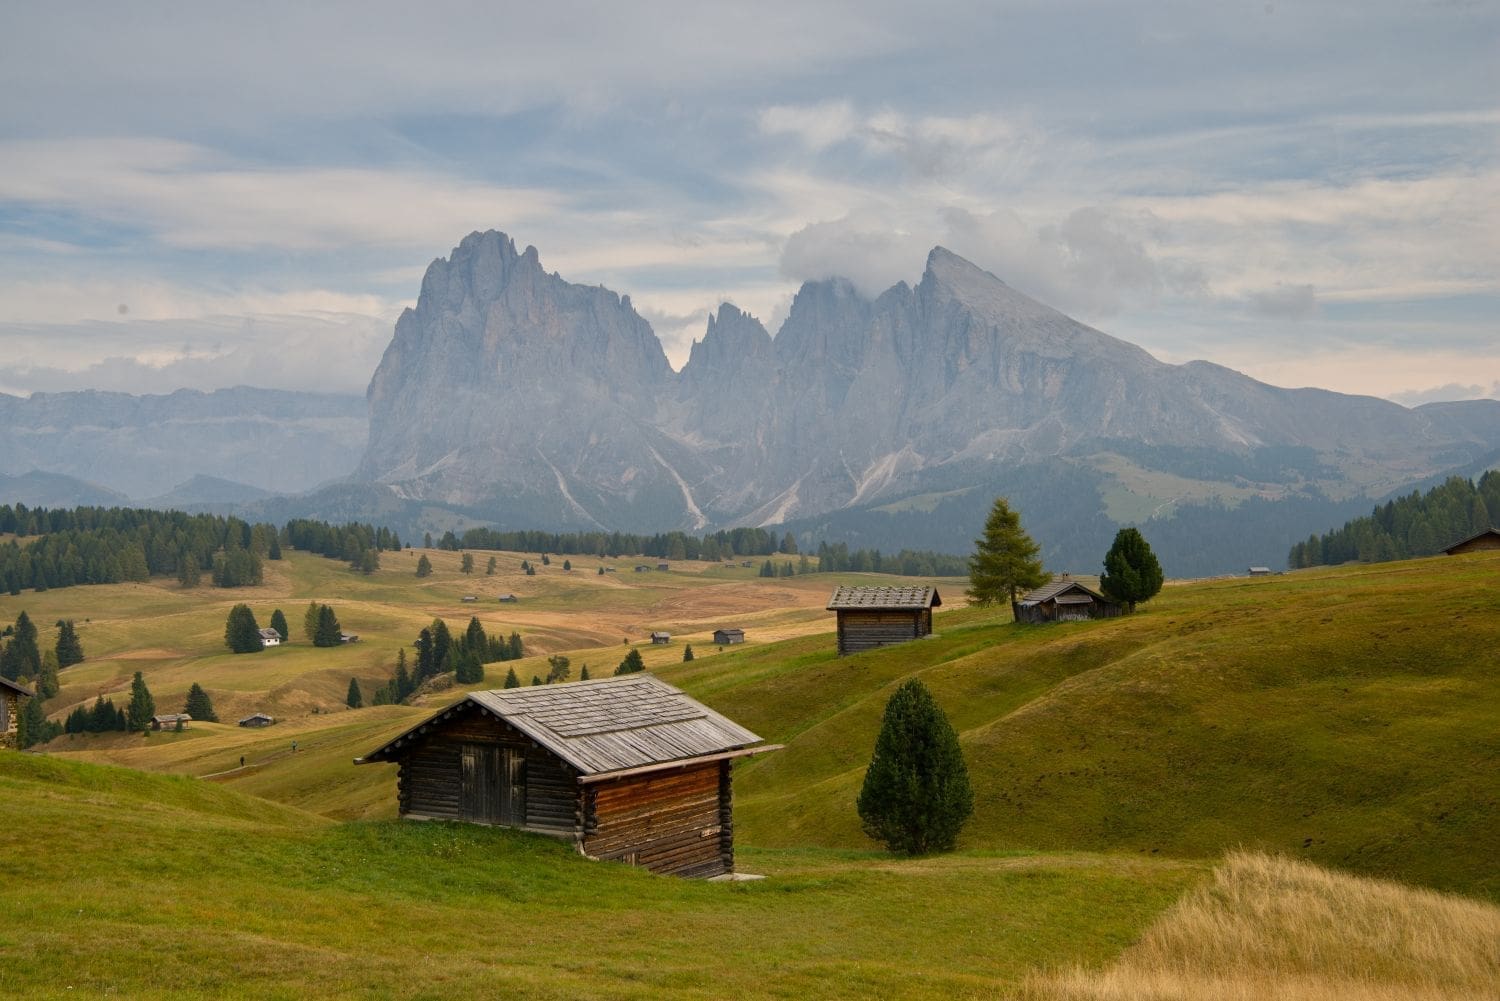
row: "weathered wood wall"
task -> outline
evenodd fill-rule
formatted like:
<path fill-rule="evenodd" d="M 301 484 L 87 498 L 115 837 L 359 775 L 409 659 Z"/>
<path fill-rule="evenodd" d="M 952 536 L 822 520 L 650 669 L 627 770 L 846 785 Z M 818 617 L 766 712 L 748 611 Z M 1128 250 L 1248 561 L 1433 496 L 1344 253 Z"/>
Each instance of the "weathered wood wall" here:
<path fill-rule="evenodd" d="M 732 807 L 728 761 L 705 763 L 663 773 L 652 773 L 596 783 L 585 787 L 583 847 L 587 854 L 598 858 L 624 861 L 661 873 L 692 877 L 705 877 L 733 871 Z"/>
<path fill-rule="evenodd" d="M 14 692 L 7 689 L 0 689 L 0 747 L 14 747 L 17 738 L 18 720 L 22 709 L 21 696 Z"/>
<path fill-rule="evenodd" d="M 842 655 L 905 642 L 927 635 L 931 632 L 931 610 L 850 609 L 837 611 L 838 635 L 838 652 Z"/>
<path fill-rule="evenodd" d="M 480 712 L 471 712 L 448 722 L 417 745 L 400 760 L 398 778 L 398 798 L 400 814 L 435 819 L 467 820 L 463 789 L 463 750 L 465 745 L 508 749 L 524 759 L 524 824 L 524 828 L 560 834 L 575 834 L 581 827 L 581 796 L 574 771 L 552 754 L 501 721 Z"/>
<path fill-rule="evenodd" d="M 1474 552 L 1496 550 L 1500 550 L 1500 537 L 1492 534 L 1487 534 L 1471 540 L 1453 548 L 1451 555 L 1460 555 Z"/>
<path fill-rule="evenodd" d="M 1060 605 L 1052 601 L 1045 601 L 1025 608 L 1019 603 L 1013 603 L 1013 614 L 1016 621 L 1036 624 L 1063 621 L 1081 621 L 1122 616 L 1125 607 L 1119 604 L 1093 601 L 1086 605 Z"/>

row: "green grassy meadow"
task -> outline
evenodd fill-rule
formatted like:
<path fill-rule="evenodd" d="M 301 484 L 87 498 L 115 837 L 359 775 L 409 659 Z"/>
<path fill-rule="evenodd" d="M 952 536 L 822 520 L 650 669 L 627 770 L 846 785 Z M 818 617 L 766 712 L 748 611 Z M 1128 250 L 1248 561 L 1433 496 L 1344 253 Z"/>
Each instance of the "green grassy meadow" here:
<path fill-rule="evenodd" d="M 668 573 L 597 572 L 591 559 L 520 575 L 521 554 L 499 554 L 497 576 L 459 574 L 457 553 L 431 553 L 437 573 L 418 581 L 410 553 L 390 554 L 369 578 L 320 557 L 290 552 L 256 589 L 183 591 L 174 584 L 122 585 L 0 596 L 0 622 L 26 609 L 48 637 L 55 618 L 75 618 L 89 660 L 62 673 L 63 692 L 46 707 L 56 719 L 102 690 L 122 702 L 133 671 L 143 671 L 161 711 L 175 711 L 194 680 L 208 688 L 222 720 L 180 733 L 62 737 L 39 754 L 0 754 L 0 848 L 22 878 L 5 880 L 0 902 L 20 919 L 1 925 L 0 993 L 66 994 L 60 968 L 86 993 L 146 994 L 164 968 L 182 997 L 437 997 L 510 994 L 531 997 L 1006 997 L 1060 971 L 1103 971 L 1231 851 L 1240 849 L 1490 901 L 1500 894 L 1500 553 L 1325 569 L 1266 578 L 1174 583 L 1132 617 L 1097 622 L 1021 627 L 1003 610 L 962 608 L 962 581 L 936 581 L 946 598 L 931 639 L 837 659 L 824 600 L 836 583 L 891 581 L 848 574 L 759 580 L 752 568 L 682 563 Z M 394 768 L 350 762 L 459 696 L 462 689 L 431 692 L 414 705 L 343 709 L 349 676 L 371 689 L 391 673 L 395 652 L 438 614 L 458 631 L 473 613 L 492 631 L 521 631 L 531 656 L 513 665 L 525 681 L 556 651 L 603 677 L 634 644 L 652 671 L 785 749 L 738 764 L 735 777 L 738 866 L 767 880 L 733 885 L 682 882 L 579 859 L 557 841 L 495 829 L 395 822 Z M 888 857 L 860 833 L 854 803 L 887 697 L 910 676 L 926 682 L 961 734 L 977 805 L 954 855 L 913 860 Z M 247 600 L 263 625 L 280 606 L 297 634 L 308 600 L 328 601 L 361 643 L 323 651 L 301 642 L 251 655 L 228 655 L 221 636 L 229 606 Z M 743 625 L 753 642 L 719 651 L 708 636 L 719 625 Z M 244 731 L 231 721 L 259 709 L 279 716 L 276 727 Z M 489 664 L 484 687 L 497 687 L 509 664 Z M 666 648 L 643 642 L 656 627 L 674 632 Z M 492 600 L 507 590 L 523 596 L 516 606 Z"/>

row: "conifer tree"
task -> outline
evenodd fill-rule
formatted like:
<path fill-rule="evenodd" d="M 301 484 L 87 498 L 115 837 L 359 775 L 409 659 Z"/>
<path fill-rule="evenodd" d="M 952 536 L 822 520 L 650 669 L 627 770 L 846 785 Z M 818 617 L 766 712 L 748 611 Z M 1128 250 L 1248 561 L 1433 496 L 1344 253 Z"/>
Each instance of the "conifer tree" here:
<path fill-rule="evenodd" d="M 549 673 L 546 679 L 548 684 L 567 681 L 571 672 L 570 659 L 562 654 L 548 656 Z"/>
<path fill-rule="evenodd" d="M 692 662 L 694 659 L 694 655 L 693 650 L 690 644 L 687 644 L 684 649 L 682 660 L 685 662 Z"/>
<path fill-rule="evenodd" d="M 487 560 L 486 576 L 492 576 L 496 574 L 497 558 L 492 556 Z"/>
<path fill-rule="evenodd" d="M 588 668 L 586 664 L 581 666 L 579 681 L 586 681 L 590 680 L 590 676 Z"/>
<path fill-rule="evenodd" d="M 72 619 L 57 621 L 58 635 L 55 649 L 59 668 L 66 668 L 81 662 L 85 659 L 83 650 Z"/>
<path fill-rule="evenodd" d="M 39 694 L 27 699 L 17 721 L 17 746 L 21 749 L 26 749 L 50 739 L 49 723 L 42 705 L 43 700 Z"/>
<path fill-rule="evenodd" d="M 355 709 L 363 707 L 363 697 L 357 678 L 351 677 L 346 697 L 346 704 L 349 708 Z"/>
<path fill-rule="evenodd" d="M 520 687 L 520 683 L 514 668 L 509 668 L 502 686 L 505 689 L 511 689 Z"/>
<path fill-rule="evenodd" d="M 314 646 L 323 647 L 339 646 L 342 641 L 342 632 L 341 627 L 332 608 L 325 604 L 319 606 L 318 619 L 313 642 Z"/>
<path fill-rule="evenodd" d="M 1141 533 L 1134 526 L 1119 530 L 1104 560 L 1105 573 L 1100 577 L 1100 589 L 1107 597 L 1127 604 L 1129 612 L 1134 613 L 1137 602 L 1147 601 L 1159 592 L 1163 584 L 1163 572 L 1157 559 Z"/>
<path fill-rule="evenodd" d="M 451 635 L 445 622 L 439 618 L 435 618 L 431 627 L 433 674 L 442 673 L 452 668 L 449 660 L 453 645 Z"/>
<path fill-rule="evenodd" d="M 303 628 L 305 638 L 310 644 L 316 642 L 319 619 L 319 603 L 315 600 L 310 602 L 304 613 Z"/>
<path fill-rule="evenodd" d="M 227 617 L 225 631 L 225 642 L 233 653 L 258 652 L 264 647 L 259 632 L 259 627 L 252 611 L 248 605 L 242 603 L 234 606 Z"/>
<path fill-rule="evenodd" d="M 631 648 L 618 666 L 615 675 L 617 676 L 644 671 L 643 659 L 638 649 Z"/>
<path fill-rule="evenodd" d="M 416 685 L 408 674 L 404 649 L 398 649 L 397 663 L 393 680 L 394 694 L 392 701 L 398 703 L 402 701 L 415 689 Z"/>
<path fill-rule="evenodd" d="M 190 687 L 182 712 L 196 721 L 207 722 L 219 722 L 208 693 L 195 681 Z"/>
<path fill-rule="evenodd" d="M 913 679 L 903 684 L 888 702 L 857 805 L 864 833 L 886 844 L 890 850 L 913 855 L 950 850 L 972 811 L 973 795 L 956 732 L 921 681 Z"/>
<path fill-rule="evenodd" d="M 474 567 L 474 559 L 471 553 L 466 552 L 462 554 L 460 570 L 463 574 L 472 574 Z"/>
<path fill-rule="evenodd" d="M 273 611 L 270 620 L 269 627 L 277 631 L 280 635 L 283 642 L 288 641 L 290 637 L 289 626 L 283 612 L 278 608 Z"/>
<path fill-rule="evenodd" d="M 58 662 L 55 652 L 49 649 L 43 652 L 41 668 L 35 681 L 35 689 L 37 697 L 44 700 L 49 699 L 58 694 L 60 687 L 58 676 Z"/>
<path fill-rule="evenodd" d="M 179 557 L 179 563 L 178 580 L 183 588 L 195 588 L 201 583 L 201 568 L 196 554 L 185 549 Z"/>
<path fill-rule="evenodd" d="M 126 710 L 126 730 L 144 732 L 149 728 L 152 718 L 155 714 L 155 703 L 141 672 L 136 671 L 132 682 L 131 697 Z"/>
<path fill-rule="evenodd" d="M 541 686 L 543 682 L 539 675 L 534 675 L 530 685 L 535 686 Z"/>
<path fill-rule="evenodd" d="M 16 619 L 11 638 L 0 655 L 0 675 L 10 680 L 38 677 L 41 667 L 41 657 L 37 641 L 38 629 L 23 609 Z"/>
<path fill-rule="evenodd" d="M 525 656 L 522 639 L 518 632 L 513 631 L 508 640 L 508 649 L 509 659 L 520 659 Z"/>
<path fill-rule="evenodd" d="M 423 578 L 430 576 L 433 571 L 432 565 L 427 555 L 424 552 L 419 558 L 416 568 L 416 577 Z"/>
<path fill-rule="evenodd" d="M 1014 602 L 1018 594 L 1040 586 L 1046 579 L 1036 544 L 1021 527 L 1019 515 L 1010 509 L 1005 497 L 997 497 L 985 524 L 983 537 L 975 542 L 976 550 L 969 562 L 970 587 L 967 593 L 973 603 L 986 606 L 1005 600 Z"/>

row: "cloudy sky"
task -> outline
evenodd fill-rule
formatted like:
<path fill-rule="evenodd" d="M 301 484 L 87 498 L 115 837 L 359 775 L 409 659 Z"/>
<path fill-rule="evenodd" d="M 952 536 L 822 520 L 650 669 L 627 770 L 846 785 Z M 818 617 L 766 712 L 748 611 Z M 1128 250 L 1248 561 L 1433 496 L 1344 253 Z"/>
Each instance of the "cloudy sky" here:
<path fill-rule="evenodd" d="M 679 366 L 716 303 L 730 299 L 776 329 L 799 282 L 842 273 L 870 292 L 919 277 L 928 249 L 942 243 L 1035 297 L 1174 363 L 1204 357 L 1281 386 L 1314 385 L 1411 402 L 1500 395 L 1500 5 L 1490 0 L 1368 0 L 1362 3 L 858 2 L 412 3 L 55 3 L 0 8 L 0 392 L 92 388 L 151 392 L 239 385 L 363 392 L 401 308 L 413 303 L 424 267 L 474 229 L 501 228 L 569 279 L 629 293 Z"/>

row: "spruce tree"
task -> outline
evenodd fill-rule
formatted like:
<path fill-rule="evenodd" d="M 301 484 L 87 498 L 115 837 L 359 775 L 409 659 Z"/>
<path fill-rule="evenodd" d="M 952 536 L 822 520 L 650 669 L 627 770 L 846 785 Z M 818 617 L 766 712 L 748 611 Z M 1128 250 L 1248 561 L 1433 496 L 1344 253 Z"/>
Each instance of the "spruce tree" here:
<path fill-rule="evenodd" d="M 530 685 L 535 686 L 540 686 L 544 683 L 539 675 L 534 675 Z"/>
<path fill-rule="evenodd" d="M 270 621 L 269 626 L 279 633 L 283 642 L 288 641 L 290 637 L 289 626 L 283 612 L 278 608 L 273 611 Z"/>
<path fill-rule="evenodd" d="M 586 664 L 581 667 L 579 679 L 581 681 L 586 681 L 590 680 L 590 676 L 588 668 Z"/>
<path fill-rule="evenodd" d="M 225 634 L 225 642 L 233 653 L 259 652 L 263 647 L 258 625 L 252 611 L 248 605 L 242 603 L 234 606 L 231 610 L 226 621 Z"/>
<path fill-rule="evenodd" d="M 48 720 L 42 705 L 42 697 L 38 695 L 27 699 L 17 721 L 17 746 L 21 749 L 26 749 L 50 739 Z"/>
<path fill-rule="evenodd" d="M 1021 527 L 1019 515 L 1011 510 L 1005 497 L 997 497 L 985 524 L 983 538 L 976 540 L 976 550 L 969 562 L 970 587 L 967 593 L 974 605 L 986 606 L 1005 600 L 1014 602 L 1019 593 L 1033 589 L 1045 583 L 1046 578 L 1039 556 L 1039 548 Z"/>
<path fill-rule="evenodd" d="M 618 666 L 615 675 L 617 676 L 644 671 L 643 659 L 638 649 L 631 648 Z"/>
<path fill-rule="evenodd" d="M 304 613 L 303 628 L 305 638 L 310 643 L 316 643 L 319 617 L 319 604 L 315 600 L 310 602 Z"/>
<path fill-rule="evenodd" d="M 416 577 L 423 578 L 430 576 L 433 571 L 432 565 L 427 555 L 424 553 L 419 558 L 416 568 Z"/>
<path fill-rule="evenodd" d="M 571 672 L 570 659 L 562 654 L 548 656 L 547 660 L 549 667 L 549 673 L 546 679 L 548 684 L 567 681 Z"/>
<path fill-rule="evenodd" d="M 913 679 L 903 684 L 888 702 L 870 764 L 856 805 L 864 832 L 873 839 L 883 841 L 891 851 L 915 855 L 950 850 L 973 808 L 973 795 L 956 732 L 921 681 Z"/>
<path fill-rule="evenodd" d="M 208 693 L 195 681 L 190 687 L 182 711 L 196 721 L 207 722 L 219 722 Z"/>
<path fill-rule="evenodd" d="M 497 558 L 493 556 L 488 558 L 486 569 L 486 576 L 492 576 L 496 574 Z"/>
<path fill-rule="evenodd" d="M 201 580 L 201 567 L 197 556 L 193 552 L 185 550 L 179 557 L 179 563 L 178 580 L 183 588 L 194 588 L 198 586 Z"/>
<path fill-rule="evenodd" d="M 393 680 L 394 697 L 392 701 L 398 703 L 404 700 L 415 689 L 416 685 L 408 673 L 405 660 L 404 649 L 399 649 L 397 663 Z"/>
<path fill-rule="evenodd" d="M 460 567 L 461 573 L 468 574 L 472 574 L 474 567 L 474 560 L 472 554 L 466 552 L 462 554 Z"/>
<path fill-rule="evenodd" d="M 449 659 L 453 644 L 450 632 L 445 622 L 439 618 L 434 620 L 431 628 L 432 644 L 432 657 L 434 668 L 434 673 L 442 673 L 449 669 L 446 665 Z"/>
<path fill-rule="evenodd" d="M 12 631 L 12 636 L 0 657 L 0 675 L 10 680 L 38 677 L 41 667 L 41 657 L 37 641 L 37 628 L 23 609 L 19 614 Z"/>
<path fill-rule="evenodd" d="M 354 709 L 361 708 L 363 704 L 363 696 L 357 678 L 351 677 L 346 698 L 346 704 L 349 708 Z"/>
<path fill-rule="evenodd" d="M 694 659 L 694 655 L 693 650 L 690 644 L 685 646 L 682 658 L 683 662 L 692 662 Z"/>
<path fill-rule="evenodd" d="M 342 641 L 342 632 L 341 627 L 332 608 L 325 604 L 319 607 L 317 625 L 313 642 L 316 647 L 332 647 L 340 645 Z"/>
<path fill-rule="evenodd" d="M 502 686 L 505 689 L 511 689 L 520 687 L 520 683 L 514 668 L 509 668 Z"/>
<path fill-rule="evenodd" d="M 60 689 L 58 674 L 59 669 L 57 657 L 54 651 L 49 649 L 43 653 L 41 668 L 35 681 L 35 691 L 39 699 L 49 699 L 57 695 Z"/>
<path fill-rule="evenodd" d="M 508 647 L 509 659 L 520 659 L 525 656 L 522 639 L 518 632 L 513 631 L 510 635 L 508 641 Z"/>
<path fill-rule="evenodd" d="M 1129 612 L 1134 613 L 1137 602 L 1147 601 L 1159 592 L 1163 584 L 1163 572 L 1158 561 L 1146 540 L 1135 527 L 1127 527 L 1119 530 L 1104 560 L 1105 573 L 1100 577 L 1100 589 L 1107 597 L 1127 604 Z"/>
<path fill-rule="evenodd" d="M 488 650 L 488 641 L 484 629 L 475 615 L 466 628 L 464 636 L 461 644 L 465 650 L 472 653 L 481 660 Z"/>
<path fill-rule="evenodd" d="M 131 690 L 131 698 L 126 709 L 126 730 L 144 732 L 149 728 L 152 718 L 155 714 L 155 703 L 140 671 L 134 673 Z"/>
<path fill-rule="evenodd" d="M 66 668 L 81 662 L 85 659 L 83 649 L 79 640 L 73 620 L 61 620 L 57 623 L 58 635 L 55 649 L 59 668 Z"/>

